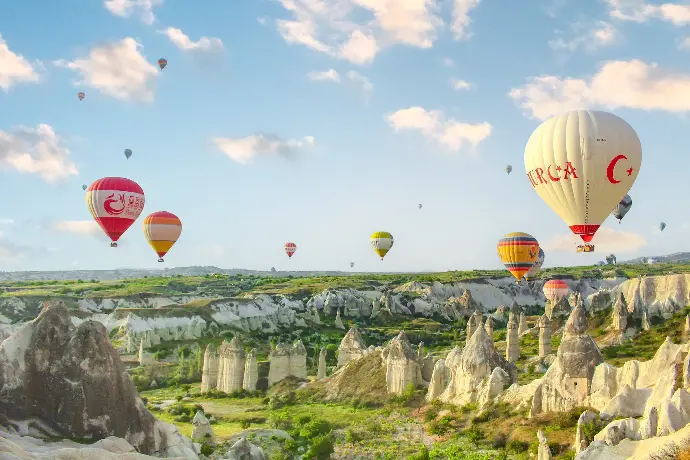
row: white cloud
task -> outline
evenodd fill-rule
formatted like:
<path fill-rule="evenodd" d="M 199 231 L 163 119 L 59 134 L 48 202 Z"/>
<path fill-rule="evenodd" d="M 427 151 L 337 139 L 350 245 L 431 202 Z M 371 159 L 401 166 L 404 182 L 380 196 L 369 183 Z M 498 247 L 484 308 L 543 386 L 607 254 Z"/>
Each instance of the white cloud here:
<path fill-rule="evenodd" d="M 387 120 L 392 128 L 396 131 L 407 129 L 417 130 L 426 137 L 440 143 L 452 151 L 459 151 L 466 142 L 474 148 L 492 133 L 492 127 L 489 123 L 469 124 L 459 122 L 453 119 L 446 120 L 443 112 L 436 110 L 428 111 L 421 107 L 412 107 L 400 110 L 387 116 Z"/>
<path fill-rule="evenodd" d="M 0 225 L 13 225 L 15 222 L 15 220 L 10 218 L 0 218 Z"/>
<path fill-rule="evenodd" d="M 349 71 L 347 74 L 348 81 L 349 81 L 360 89 L 364 94 L 366 98 L 369 98 L 374 89 L 373 85 L 368 78 L 362 75 L 355 71 Z"/>
<path fill-rule="evenodd" d="M 605 0 L 609 7 L 609 15 L 619 20 L 643 23 L 651 19 L 656 19 L 668 22 L 676 26 L 684 26 L 690 24 L 690 5 L 686 4 L 672 3 L 666 3 L 659 5 L 648 4 L 643 0 Z"/>
<path fill-rule="evenodd" d="M 508 95 L 535 118 L 542 120 L 569 110 L 603 108 L 611 109 L 624 108 L 646 110 L 655 110 L 680 113 L 690 111 L 690 74 L 683 74 L 660 68 L 656 63 L 648 63 L 638 60 L 629 61 L 610 61 L 603 64 L 599 71 L 591 79 L 562 78 L 555 76 L 531 77 L 525 85 L 511 90 Z"/>
<path fill-rule="evenodd" d="M 100 235 L 103 231 L 95 221 L 87 220 L 83 220 L 79 221 L 60 221 L 55 223 L 53 227 L 54 230 L 81 235 Z"/>
<path fill-rule="evenodd" d="M 442 62 L 445 67 L 451 68 L 455 67 L 455 63 L 451 58 L 445 57 Z"/>
<path fill-rule="evenodd" d="M 454 90 L 470 90 L 472 87 L 471 83 L 467 82 L 467 81 L 455 78 L 450 78 L 450 83 Z"/>
<path fill-rule="evenodd" d="M 454 0 L 454 8 L 452 20 L 452 29 L 457 40 L 469 38 L 471 34 L 469 31 L 469 25 L 471 21 L 469 15 L 470 11 L 478 6 L 481 0 Z"/>
<path fill-rule="evenodd" d="M 181 29 L 169 27 L 167 29 L 158 31 L 160 33 L 166 35 L 173 44 L 178 48 L 183 51 L 219 52 L 223 50 L 224 46 L 222 40 L 218 38 L 208 37 L 204 36 L 200 37 L 198 41 L 192 41 Z"/>
<path fill-rule="evenodd" d="M 45 181 L 54 182 L 79 173 L 71 159 L 69 150 L 63 145 L 51 126 L 44 124 L 39 124 L 36 128 L 24 127 L 18 127 L 9 132 L 0 131 L 0 168 L 12 168 L 22 173 L 39 174 Z"/>
<path fill-rule="evenodd" d="M 258 155 L 273 155 L 282 156 L 286 158 L 291 158 L 298 154 L 301 150 L 313 146 L 315 142 L 314 137 L 308 136 L 298 140 L 285 140 L 270 134 L 262 134 L 258 133 L 244 138 L 213 138 L 212 141 L 215 147 L 235 162 L 242 164 L 248 164 Z"/>
<path fill-rule="evenodd" d="M 581 23 L 577 23 L 572 26 L 572 36 L 566 40 L 561 36 L 547 42 L 551 48 L 558 51 L 566 51 L 573 52 L 581 48 L 589 52 L 592 52 L 604 46 L 608 46 L 613 44 L 619 39 L 619 34 L 615 27 L 609 23 L 602 21 L 596 21 L 594 24 L 587 27 Z M 557 35 L 562 35 L 563 31 L 556 31 Z"/>
<path fill-rule="evenodd" d="M 685 50 L 690 49 L 690 37 L 683 37 L 678 43 L 678 48 L 682 50 Z"/>
<path fill-rule="evenodd" d="M 330 70 L 319 72 L 309 72 L 307 75 L 308 78 L 313 81 L 325 81 L 340 82 L 340 76 L 338 72 L 333 69 L 328 69 Z"/>
<path fill-rule="evenodd" d="M 594 245 L 597 252 L 610 253 L 629 253 L 634 252 L 647 245 L 645 238 L 640 234 L 615 230 L 605 227 L 601 227 L 595 235 L 591 243 Z M 555 236 L 546 242 L 539 245 L 547 252 L 574 252 L 577 246 L 583 244 L 582 240 L 579 236 L 572 234 Z"/>
<path fill-rule="evenodd" d="M 159 74 L 158 68 L 148 62 L 144 56 L 140 54 L 138 48 L 142 46 L 134 39 L 129 37 L 115 43 L 93 48 L 88 57 L 77 59 L 71 62 L 63 60 L 56 61 L 55 65 L 68 68 L 78 73 L 82 79 L 76 85 L 85 85 L 96 89 L 115 98 L 123 100 L 131 100 L 152 101 L 154 96 L 153 88 L 154 80 Z"/>
<path fill-rule="evenodd" d="M 24 257 L 29 250 L 27 247 L 20 245 L 14 243 L 6 239 L 0 235 L 0 265 L 5 265 L 13 262 Z"/>
<path fill-rule="evenodd" d="M 262 25 L 266 25 L 267 21 L 267 18 L 265 17 L 257 17 L 257 22 Z"/>
<path fill-rule="evenodd" d="M 284 9 L 290 13 L 291 18 L 277 20 L 276 24 L 279 32 L 288 43 L 300 44 L 320 52 L 361 65 L 370 63 L 381 50 L 389 46 L 400 44 L 422 48 L 430 48 L 437 37 L 437 33 L 445 24 L 438 14 L 440 1 L 434 0 L 279 0 Z M 468 38 L 469 12 L 478 5 L 479 0 L 455 0 L 451 26 L 457 39 Z"/>
<path fill-rule="evenodd" d="M 39 81 L 39 76 L 32 65 L 21 55 L 12 52 L 0 33 L 0 88 L 7 92 L 15 84 L 23 82 L 31 82 L 35 83 Z"/>
<path fill-rule="evenodd" d="M 105 0 L 104 5 L 113 15 L 125 18 L 129 17 L 136 12 L 139 16 L 141 21 L 146 24 L 152 24 L 156 19 L 153 13 L 153 8 L 162 5 L 163 0 Z"/>

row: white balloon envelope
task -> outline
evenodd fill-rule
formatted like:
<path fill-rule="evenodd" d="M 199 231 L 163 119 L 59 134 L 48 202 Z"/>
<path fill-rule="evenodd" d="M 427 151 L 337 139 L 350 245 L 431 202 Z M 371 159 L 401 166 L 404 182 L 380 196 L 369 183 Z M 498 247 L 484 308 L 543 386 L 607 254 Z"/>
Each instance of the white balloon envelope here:
<path fill-rule="evenodd" d="M 594 249 L 590 242 L 601 225 L 631 188 L 640 170 L 642 157 L 641 143 L 635 130 L 624 120 L 607 112 L 578 110 L 548 119 L 535 129 L 528 141 L 525 150 L 525 169 L 531 184 L 541 198 L 586 244 L 578 247 L 578 251 L 590 252 Z"/>

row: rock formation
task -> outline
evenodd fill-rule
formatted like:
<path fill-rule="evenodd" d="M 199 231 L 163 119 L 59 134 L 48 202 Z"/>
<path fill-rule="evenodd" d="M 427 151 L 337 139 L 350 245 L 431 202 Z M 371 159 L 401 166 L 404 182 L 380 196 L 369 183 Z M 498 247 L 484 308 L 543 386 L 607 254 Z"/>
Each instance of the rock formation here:
<path fill-rule="evenodd" d="M 439 359 L 435 364 L 433 370 L 432 375 L 426 397 L 427 402 L 438 398 L 443 393 L 449 382 L 450 370 L 446 368 L 444 359 Z"/>
<path fill-rule="evenodd" d="M 202 378 L 200 387 L 200 391 L 203 393 L 211 390 L 216 389 L 218 377 L 218 356 L 213 345 L 209 344 L 206 348 L 204 353 L 202 373 Z"/>
<path fill-rule="evenodd" d="M 138 356 L 139 365 L 142 366 L 152 364 L 154 361 L 151 355 L 145 351 L 145 348 L 144 339 L 141 339 L 139 347 Z"/>
<path fill-rule="evenodd" d="M 584 431 L 584 425 L 588 424 L 593 422 L 599 418 L 598 414 L 594 412 L 589 410 L 585 410 L 580 416 L 577 423 L 575 439 L 573 447 L 576 453 L 578 453 L 588 447 L 588 441 L 585 436 Z"/>
<path fill-rule="evenodd" d="M 512 310 L 509 314 L 509 319 L 507 324 L 506 347 L 506 359 L 510 362 L 515 362 L 519 359 L 520 353 L 519 333 L 518 332 L 519 324 Z"/>
<path fill-rule="evenodd" d="M 530 416 L 548 412 L 559 412 L 566 411 L 583 404 L 589 393 L 595 369 L 603 360 L 601 353 L 591 337 L 586 333 L 587 327 L 586 312 L 582 303 L 578 303 L 572 312 L 565 326 L 562 340 L 555 360 L 537 386 L 532 402 Z"/>
<path fill-rule="evenodd" d="M 470 317 L 468 321 L 467 326 L 466 343 L 468 343 L 475 331 L 483 325 L 483 320 L 482 315 L 479 311 L 475 310 L 475 311 Z"/>
<path fill-rule="evenodd" d="M 641 325 L 642 329 L 646 331 L 650 329 L 651 326 L 646 308 L 642 310 L 641 323 Z"/>
<path fill-rule="evenodd" d="M 545 309 L 545 313 L 550 320 L 555 318 L 568 316 L 571 312 L 572 308 L 567 296 L 562 298 L 554 304 L 550 301 L 547 302 Z"/>
<path fill-rule="evenodd" d="M 525 332 L 527 332 L 529 328 L 528 327 L 525 314 L 521 311 L 519 318 L 518 336 L 522 336 Z"/>
<path fill-rule="evenodd" d="M 552 350 L 551 337 L 550 320 L 546 314 L 542 315 L 538 321 L 539 333 L 539 357 L 544 357 L 551 354 Z"/>
<path fill-rule="evenodd" d="M 260 447 L 256 446 L 248 441 L 246 437 L 242 437 L 231 447 L 225 455 L 225 460 L 268 460 L 268 456 L 263 451 Z"/>
<path fill-rule="evenodd" d="M 215 445 L 216 441 L 215 435 L 209 421 L 202 410 L 198 410 L 193 419 L 192 422 L 194 428 L 191 439 L 199 443 L 204 444 Z"/>
<path fill-rule="evenodd" d="M 423 381 L 420 367 L 417 361 L 417 357 L 404 331 L 401 331 L 386 347 L 383 352 L 383 357 L 386 368 L 386 372 L 387 392 L 393 394 L 402 394 L 410 384 L 416 386 L 421 385 Z"/>
<path fill-rule="evenodd" d="M 687 333 L 690 332 L 690 315 L 687 315 L 685 321 L 684 331 Z"/>
<path fill-rule="evenodd" d="M 101 439 L 111 436 L 123 438 L 141 453 L 196 458 L 191 442 L 172 425 L 157 420 L 146 408 L 124 368 L 117 351 L 112 346 L 105 328 L 101 323 L 87 320 L 76 327 L 72 324 L 69 311 L 62 302 L 46 302 L 40 314 L 35 320 L 20 327 L 15 334 L 0 343 L 0 399 L 2 406 L 0 413 L 0 425 L 11 427 L 22 435 L 43 433 L 51 436 Z"/>
<path fill-rule="evenodd" d="M 257 351 L 254 347 L 246 356 L 242 388 L 247 391 L 250 392 L 256 391 L 256 387 L 258 380 L 258 374 Z"/>
<path fill-rule="evenodd" d="M 362 356 L 366 348 L 359 331 L 356 327 L 352 327 L 342 339 L 338 349 L 338 367 L 343 366 L 352 360 Z"/>
<path fill-rule="evenodd" d="M 440 365 L 434 369 L 434 375 L 427 394 L 427 399 L 434 399 L 441 384 L 449 375 L 448 383 L 440 397 L 442 401 L 460 405 L 477 402 L 483 404 L 491 401 L 502 393 L 504 389 L 517 380 L 517 371 L 514 365 L 506 361 L 495 348 L 493 341 L 481 326 L 475 333 L 466 347 L 458 356 L 458 350 L 452 350 L 445 359 L 444 365 Z M 443 367 L 448 368 L 448 374 L 441 374 Z"/>
<path fill-rule="evenodd" d="M 552 460 L 552 455 L 549 447 L 548 442 L 542 430 L 538 430 L 537 434 L 538 442 L 539 442 L 537 460 Z"/>
<path fill-rule="evenodd" d="M 335 323 L 334 322 L 335 327 L 339 329 L 344 330 L 346 329 L 342 321 L 340 313 L 340 309 L 338 309 L 336 314 Z"/>
<path fill-rule="evenodd" d="M 219 391 L 230 393 L 243 388 L 245 363 L 246 354 L 243 346 L 238 336 L 235 335 L 230 342 L 224 341 L 219 348 L 219 359 L 217 383 L 216 387 Z"/>
<path fill-rule="evenodd" d="M 327 377 L 327 368 L 326 364 L 327 364 L 326 360 L 327 356 L 327 350 L 324 346 L 320 351 L 319 355 L 318 364 L 317 379 L 322 379 Z"/>
<path fill-rule="evenodd" d="M 293 376 L 302 379 L 307 379 L 306 350 L 301 340 L 298 340 L 291 346 L 284 344 L 279 344 L 270 352 L 269 359 L 270 363 L 269 367 L 268 382 L 269 386 L 289 376 Z"/>
<path fill-rule="evenodd" d="M 628 317 L 628 308 L 623 293 L 620 293 L 613 307 L 612 318 L 612 329 L 617 332 L 624 333 L 627 327 Z"/>
<path fill-rule="evenodd" d="M 485 330 L 490 337 L 493 337 L 494 328 L 493 327 L 493 319 L 489 316 L 486 321 L 485 324 Z"/>

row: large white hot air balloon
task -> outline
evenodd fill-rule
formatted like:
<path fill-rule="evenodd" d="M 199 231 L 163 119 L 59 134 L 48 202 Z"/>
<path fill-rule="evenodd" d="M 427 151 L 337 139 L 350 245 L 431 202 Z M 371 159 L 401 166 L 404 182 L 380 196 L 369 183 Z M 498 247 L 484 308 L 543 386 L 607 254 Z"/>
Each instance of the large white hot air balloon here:
<path fill-rule="evenodd" d="M 591 252 L 594 248 L 590 241 L 613 208 L 620 202 L 630 189 L 638 175 L 641 166 L 642 152 L 640 140 L 633 128 L 621 118 L 607 112 L 579 110 L 571 112 L 545 120 L 530 136 L 525 151 L 525 167 L 528 178 L 540 197 L 561 217 L 575 234 L 581 237 L 586 244 L 578 247 L 578 252 Z"/>

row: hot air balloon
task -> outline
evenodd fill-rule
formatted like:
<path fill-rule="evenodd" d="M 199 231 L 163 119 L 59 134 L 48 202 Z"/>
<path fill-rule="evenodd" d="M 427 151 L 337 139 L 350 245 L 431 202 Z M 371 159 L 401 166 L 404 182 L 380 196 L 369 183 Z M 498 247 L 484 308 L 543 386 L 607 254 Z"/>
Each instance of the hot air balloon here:
<path fill-rule="evenodd" d="M 106 177 L 97 180 L 89 186 L 86 195 L 86 202 L 90 212 L 98 224 L 112 241 L 111 247 L 117 247 L 117 241 L 141 214 L 145 201 L 144 193 L 141 187 L 135 182 L 129 179 L 118 177 Z"/>
<path fill-rule="evenodd" d="M 539 244 L 535 238 L 527 233 L 520 232 L 516 232 L 505 235 L 499 242 L 497 246 L 499 256 L 506 267 L 516 278 L 519 282 L 523 277 L 532 267 L 538 258 L 539 252 Z"/>
<path fill-rule="evenodd" d="M 354 262 L 350 262 L 350 266 L 351 268 L 354 267 Z"/>
<path fill-rule="evenodd" d="M 82 190 L 85 191 L 87 190 L 88 186 L 85 184 L 82 185 Z"/>
<path fill-rule="evenodd" d="M 164 262 L 163 258 L 179 238 L 182 231 L 182 224 L 179 218 L 175 215 L 166 211 L 158 211 L 149 215 L 144 219 L 143 226 L 144 234 L 150 245 L 159 256 L 158 262 Z"/>
<path fill-rule="evenodd" d="M 124 154 L 128 160 L 130 158 L 132 154 L 132 150 L 128 149 L 125 149 Z"/>
<path fill-rule="evenodd" d="M 536 262 L 532 266 L 528 272 L 524 275 L 525 281 L 532 281 L 536 279 L 543 265 L 545 258 L 544 252 L 540 247 L 538 257 Z"/>
<path fill-rule="evenodd" d="M 508 174 L 510 174 L 512 171 L 512 167 L 511 165 L 507 165 L 505 168 L 505 172 Z"/>
<path fill-rule="evenodd" d="M 614 254 L 610 254 L 610 255 L 605 257 L 606 261 L 607 264 L 611 265 L 615 265 L 617 261 L 616 257 Z"/>
<path fill-rule="evenodd" d="M 662 221 L 659 225 L 660 232 L 661 231 L 662 231 L 666 228 L 666 224 L 663 222 Z"/>
<path fill-rule="evenodd" d="M 370 238 L 370 243 L 377 254 L 383 260 L 388 251 L 393 247 L 394 242 L 394 238 L 390 233 L 381 231 L 372 234 Z"/>
<path fill-rule="evenodd" d="M 80 101 L 84 99 L 85 97 L 85 93 L 83 92 L 79 92 L 78 94 L 78 98 Z"/>
<path fill-rule="evenodd" d="M 161 58 L 158 60 L 158 64 L 161 70 L 163 70 L 167 65 L 167 60 L 163 58 Z"/>
<path fill-rule="evenodd" d="M 612 214 L 615 218 L 619 220 L 619 224 L 624 216 L 625 216 L 630 209 L 632 205 L 632 201 L 629 195 L 626 194 L 622 200 L 616 206 L 613 211 Z"/>
<path fill-rule="evenodd" d="M 284 247 L 285 251 L 287 254 L 290 259 L 292 256 L 296 251 L 297 247 L 295 243 L 291 242 L 287 242 Z"/>
<path fill-rule="evenodd" d="M 600 226 L 616 205 L 622 200 L 633 184 L 641 168 L 642 153 L 640 141 L 634 129 L 621 118 L 607 112 L 579 110 L 548 119 L 535 129 L 527 142 L 524 158 L 527 177 L 538 194 L 584 242 L 585 246 L 578 246 L 578 252 L 592 252 L 594 247 L 590 242 Z"/>
<path fill-rule="evenodd" d="M 553 304 L 555 304 L 568 295 L 569 291 L 569 288 L 565 281 L 553 279 L 546 282 L 543 287 L 543 292 L 546 298 Z"/>
<path fill-rule="evenodd" d="M 419 209 L 422 209 L 423 205 L 420 203 L 418 206 Z"/>

